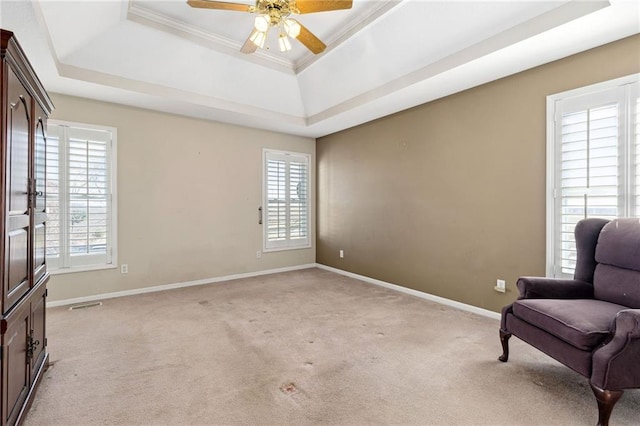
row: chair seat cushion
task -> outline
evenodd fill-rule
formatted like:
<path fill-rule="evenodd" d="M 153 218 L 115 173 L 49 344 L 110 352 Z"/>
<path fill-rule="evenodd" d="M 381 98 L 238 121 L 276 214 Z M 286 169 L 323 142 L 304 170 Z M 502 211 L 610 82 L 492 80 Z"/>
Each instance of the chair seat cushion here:
<path fill-rule="evenodd" d="M 616 314 L 620 311 L 629 308 L 624 306 L 604 301 L 591 299 L 575 299 L 571 300 L 561 299 L 525 299 L 514 302 L 513 307 L 514 315 L 531 324 L 549 333 L 582 350 L 592 350 L 609 336 L 612 332 L 612 328 Z"/>

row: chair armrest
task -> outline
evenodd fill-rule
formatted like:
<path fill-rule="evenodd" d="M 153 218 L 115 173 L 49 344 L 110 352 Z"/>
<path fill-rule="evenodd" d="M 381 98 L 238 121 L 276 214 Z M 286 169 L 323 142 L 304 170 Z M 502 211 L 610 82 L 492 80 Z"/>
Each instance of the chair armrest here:
<path fill-rule="evenodd" d="M 500 330 L 504 332 L 509 332 L 507 331 L 506 320 L 507 322 L 507 317 L 509 314 L 513 314 L 513 304 L 511 304 L 504 307 L 503 308 L 501 312 L 501 323 Z"/>
<path fill-rule="evenodd" d="M 593 286 L 589 283 L 577 280 L 539 277 L 520 277 L 517 282 L 517 286 L 520 292 L 519 299 L 592 299 L 594 294 Z"/>
<path fill-rule="evenodd" d="M 591 382 L 602 389 L 613 390 L 619 390 L 640 387 L 640 369 L 637 362 L 640 358 L 640 309 L 628 309 L 619 312 L 615 318 L 612 339 L 594 352 L 592 363 L 592 373 Z"/>

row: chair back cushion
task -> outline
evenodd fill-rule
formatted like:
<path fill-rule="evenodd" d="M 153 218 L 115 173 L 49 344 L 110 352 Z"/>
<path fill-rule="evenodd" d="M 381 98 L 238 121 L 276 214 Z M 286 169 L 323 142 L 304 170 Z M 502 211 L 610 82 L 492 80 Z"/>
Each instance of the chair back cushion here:
<path fill-rule="evenodd" d="M 597 263 L 595 259 L 595 253 L 598 239 L 602 229 L 610 220 L 598 218 L 587 218 L 579 221 L 575 227 L 575 239 L 577 251 L 577 255 L 574 279 L 589 283 L 593 283 L 595 270 Z"/>
<path fill-rule="evenodd" d="M 594 276 L 594 294 L 595 298 L 637 309 L 640 308 L 640 219 L 625 218 L 614 220 L 605 225 L 599 235 L 595 257 L 597 264 Z"/>

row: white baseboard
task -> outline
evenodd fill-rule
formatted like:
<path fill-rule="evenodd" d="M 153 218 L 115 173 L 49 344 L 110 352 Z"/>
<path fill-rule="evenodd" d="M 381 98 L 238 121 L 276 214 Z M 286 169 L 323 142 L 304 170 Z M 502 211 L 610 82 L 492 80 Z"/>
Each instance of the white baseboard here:
<path fill-rule="evenodd" d="M 500 314 L 492 311 L 438 296 L 353 273 L 318 263 L 300 265 L 224 276 L 162 285 L 108 293 L 57 301 L 47 302 L 47 307 L 54 307 L 71 305 L 108 299 L 161 291 L 216 283 L 277 273 L 313 268 L 318 268 L 353 278 L 365 282 L 418 297 L 441 304 L 490 318 L 500 320 Z"/>
<path fill-rule="evenodd" d="M 418 297 L 441 304 L 490 318 L 500 320 L 501 314 L 488 310 L 471 305 L 412 289 L 383 281 L 360 275 L 321 264 L 316 264 L 318 268 L 333 272 L 379 286 Z"/>
<path fill-rule="evenodd" d="M 162 285 L 101 294 L 57 301 L 47 302 L 47 307 L 54 307 L 63 306 L 121 297 L 161 291 L 209 284 L 259 276 L 292 271 L 318 267 L 318 264 L 313 263 L 260 271 L 230 275 L 218 277 Z"/>

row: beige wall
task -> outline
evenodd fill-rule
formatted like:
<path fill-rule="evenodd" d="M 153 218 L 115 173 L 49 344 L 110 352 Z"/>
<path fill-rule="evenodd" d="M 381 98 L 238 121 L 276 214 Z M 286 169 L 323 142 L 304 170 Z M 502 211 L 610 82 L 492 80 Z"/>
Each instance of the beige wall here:
<path fill-rule="evenodd" d="M 519 275 L 545 275 L 545 195 L 546 95 L 640 72 L 640 36 L 635 36 L 506 78 L 317 140 L 318 184 L 317 261 L 323 264 L 496 311 L 516 297 L 515 281 Z M 497 278 L 506 279 L 509 292 L 503 295 L 492 290 Z M 339 259 L 339 249 L 345 250 L 345 259 Z"/>
<path fill-rule="evenodd" d="M 315 248 L 280 252 L 264 253 L 261 259 L 256 259 L 256 251 L 262 248 L 262 228 L 257 222 L 257 208 L 261 205 L 262 187 L 262 149 L 269 148 L 294 151 L 312 154 L 312 165 L 315 160 L 315 140 L 188 118 L 118 105 L 53 94 L 56 108 L 51 118 L 55 119 L 117 127 L 118 134 L 118 262 L 129 264 L 129 274 L 120 274 L 118 269 L 56 275 L 52 276 L 49 287 L 49 302 L 105 293 L 284 267 L 315 262 Z M 315 227 L 315 216 L 310 225 Z M 310 187 L 316 187 L 313 178 Z M 315 189 L 310 198 L 315 199 Z"/>

